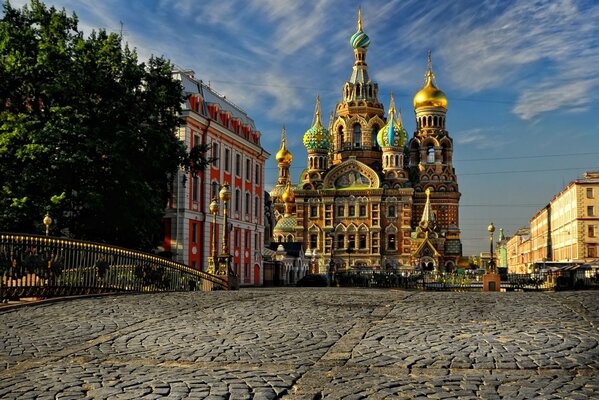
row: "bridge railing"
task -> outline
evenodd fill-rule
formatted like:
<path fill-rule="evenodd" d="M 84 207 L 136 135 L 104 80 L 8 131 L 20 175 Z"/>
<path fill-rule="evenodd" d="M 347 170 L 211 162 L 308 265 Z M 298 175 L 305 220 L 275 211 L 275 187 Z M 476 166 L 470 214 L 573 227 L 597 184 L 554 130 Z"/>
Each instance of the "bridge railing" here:
<path fill-rule="evenodd" d="M 67 239 L 24 234 L 0 233 L 0 299 L 6 299 L 28 297 L 50 297 L 122 291 L 141 292 L 213 290 L 227 289 L 227 282 L 221 278 L 156 255 L 103 244 Z"/>

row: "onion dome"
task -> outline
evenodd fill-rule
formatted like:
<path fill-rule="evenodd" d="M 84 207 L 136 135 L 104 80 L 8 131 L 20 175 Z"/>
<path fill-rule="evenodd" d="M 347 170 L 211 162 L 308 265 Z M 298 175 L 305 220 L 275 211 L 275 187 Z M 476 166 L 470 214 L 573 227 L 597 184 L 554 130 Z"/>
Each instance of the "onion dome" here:
<path fill-rule="evenodd" d="M 319 149 L 328 150 L 330 143 L 330 136 L 328 130 L 323 126 L 321 122 L 320 107 L 320 98 L 321 97 L 317 96 L 316 103 L 315 115 L 315 119 L 312 127 L 307 131 L 305 133 L 303 137 L 303 143 L 308 151 Z"/>
<path fill-rule="evenodd" d="M 354 49 L 362 48 L 366 48 L 370 45 L 370 40 L 368 36 L 364 33 L 362 29 L 361 8 L 359 8 L 358 14 L 357 31 L 352 35 L 350 39 L 350 43 Z"/>
<path fill-rule="evenodd" d="M 294 233 L 297 225 L 296 215 L 285 215 L 278 220 L 273 230 L 273 233 Z"/>
<path fill-rule="evenodd" d="M 282 135 L 281 146 L 280 150 L 276 153 L 275 158 L 279 164 L 285 164 L 290 165 L 293 157 L 291 152 L 287 149 L 286 134 L 286 130 L 284 126 L 283 128 Z"/>
<path fill-rule="evenodd" d="M 393 94 L 391 94 L 391 100 L 387 124 L 380 129 L 377 135 L 377 141 L 380 147 L 384 148 L 393 147 L 401 147 L 405 144 L 407 136 L 406 130 L 402 127 L 401 115 L 399 112 L 399 120 L 395 120 L 395 107 Z"/>
<path fill-rule="evenodd" d="M 289 183 L 288 183 L 286 188 L 281 197 L 284 203 L 294 203 L 295 201 L 295 195 Z"/>
<path fill-rule="evenodd" d="M 425 85 L 415 96 L 413 102 L 415 110 L 416 109 L 427 107 L 443 108 L 447 110 L 447 99 L 445 93 L 436 87 L 433 81 L 435 79 L 432 70 L 431 54 L 429 50 L 428 59 L 428 68 L 425 77 Z"/>

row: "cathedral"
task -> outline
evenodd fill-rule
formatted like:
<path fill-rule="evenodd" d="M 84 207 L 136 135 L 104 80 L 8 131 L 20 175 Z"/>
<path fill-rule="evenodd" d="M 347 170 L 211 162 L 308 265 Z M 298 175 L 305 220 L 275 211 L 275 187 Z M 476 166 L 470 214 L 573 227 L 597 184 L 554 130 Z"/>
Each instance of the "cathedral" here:
<path fill-rule="evenodd" d="M 300 242 L 312 257 L 312 272 L 324 274 L 333 268 L 337 271 L 363 267 L 405 272 L 422 271 L 454 271 L 461 257 L 462 250 L 458 220 L 460 194 L 452 161 L 453 141 L 446 129 L 447 97 L 435 84 L 430 52 L 424 86 L 415 94 L 413 102 L 417 130 L 410 139 L 403 125 L 401 112 L 396 109 L 392 95 L 387 113 L 378 98 L 379 86 L 369 76 L 366 55 L 371 41 L 363 30 L 361 14 L 359 10 L 356 31 L 350 39 L 355 59 L 350 78 L 342 86 L 342 98 L 324 127 L 319 96 L 316 101 L 313 125 L 304 133 L 303 142 L 307 152 L 307 165 L 295 183 L 289 173 L 293 157 L 287 146 L 287 132 L 283 129 L 281 147 L 276 156 L 279 172 L 276 185 L 270 193 L 276 218 L 273 236 L 274 242 Z"/>

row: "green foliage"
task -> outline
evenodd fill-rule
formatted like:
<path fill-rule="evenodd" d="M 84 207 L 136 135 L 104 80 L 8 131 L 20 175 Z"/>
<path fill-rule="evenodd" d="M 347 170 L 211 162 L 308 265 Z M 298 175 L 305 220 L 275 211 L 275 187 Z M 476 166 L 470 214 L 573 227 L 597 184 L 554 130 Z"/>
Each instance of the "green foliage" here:
<path fill-rule="evenodd" d="M 172 67 L 169 61 L 159 57 L 140 63 L 135 52 L 122 44 L 120 36 L 100 30 L 86 38 L 77 28 L 77 17 L 46 6 L 38 0 L 32 0 L 29 6 L 17 10 L 5 2 L 0 27 L 0 179 L 0 231 L 42 232 L 42 217 L 48 211 L 54 220 L 53 233 L 67 232 L 74 237 L 145 249 L 157 241 L 172 176 L 180 166 L 196 171 L 205 165 L 205 147 L 199 147 L 190 155 L 175 134 L 180 122 L 178 116 L 183 98 L 181 84 L 172 77 Z"/>

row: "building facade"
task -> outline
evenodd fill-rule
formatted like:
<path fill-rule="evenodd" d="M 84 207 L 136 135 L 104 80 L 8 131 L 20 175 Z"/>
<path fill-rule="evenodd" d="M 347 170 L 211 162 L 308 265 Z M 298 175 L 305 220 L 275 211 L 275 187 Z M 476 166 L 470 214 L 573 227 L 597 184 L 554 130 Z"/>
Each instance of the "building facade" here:
<path fill-rule="evenodd" d="M 321 114 L 320 100 L 317 96 L 312 127 L 304 133 L 303 142 L 307 152 L 307 166 L 294 183 L 288 172 L 293 158 L 287 147 L 285 130 L 276 158 L 280 169 L 277 184 L 270 193 L 277 222 L 273 232 L 275 242 L 302 242 L 314 259 L 320 273 L 326 273 L 331 267 L 340 270 L 358 267 L 374 267 L 406 271 L 421 270 L 449 271 L 455 269 L 461 256 L 461 246 L 458 211 L 460 195 L 452 161 L 453 141 L 446 129 L 447 97 L 435 84 L 430 52 L 424 86 L 414 97 L 416 129 L 411 139 L 404 128 L 401 113 L 395 108 L 393 95 L 387 113 L 378 98 L 379 88 L 369 75 L 366 55 L 370 40 L 363 30 L 360 11 L 356 31 L 349 39 L 355 56 L 350 78 L 341 86 L 342 98 L 336 106 L 326 127 Z"/>
<path fill-rule="evenodd" d="M 539 211 L 530 221 L 532 248 L 532 258 L 535 262 L 540 263 L 545 261 L 583 263 L 597 263 L 599 256 L 598 252 L 599 244 L 599 171 L 594 172 L 586 172 L 582 178 L 574 180 L 560 193 L 553 198 L 548 205 Z"/>
<path fill-rule="evenodd" d="M 164 251 L 172 253 L 173 258 L 194 268 L 206 270 L 213 247 L 219 252 L 223 226 L 224 208 L 222 203 L 216 216 L 211 214 L 209 207 L 213 197 L 218 201 L 220 186 L 228 182 L 233 196 L 228 204 L 229 214 L 228 224 L 230 231 L 231 267 L 237 275 L 241 285 L 261 285 L 263 277 L 262 255 L 265 227 L 263 178 L 265 162 L 269 155 L 260 145 L 260 132 L 256 130 L 254 122 L 244 111 L 194 77 L 192 71 L 177 71 L 174 76 L 181 81 L 186 98 L 181 115 L 183 122 L 177 134 L 189 151 L 198 144 L 207 144 L 211 150 L 207 156 L 214 160 L 195 176 L 182 170 L 174 180 L 173 194 L 167 207 L 164 220 Z M 214 220 L 217 226 L 213 229 Z"/>

